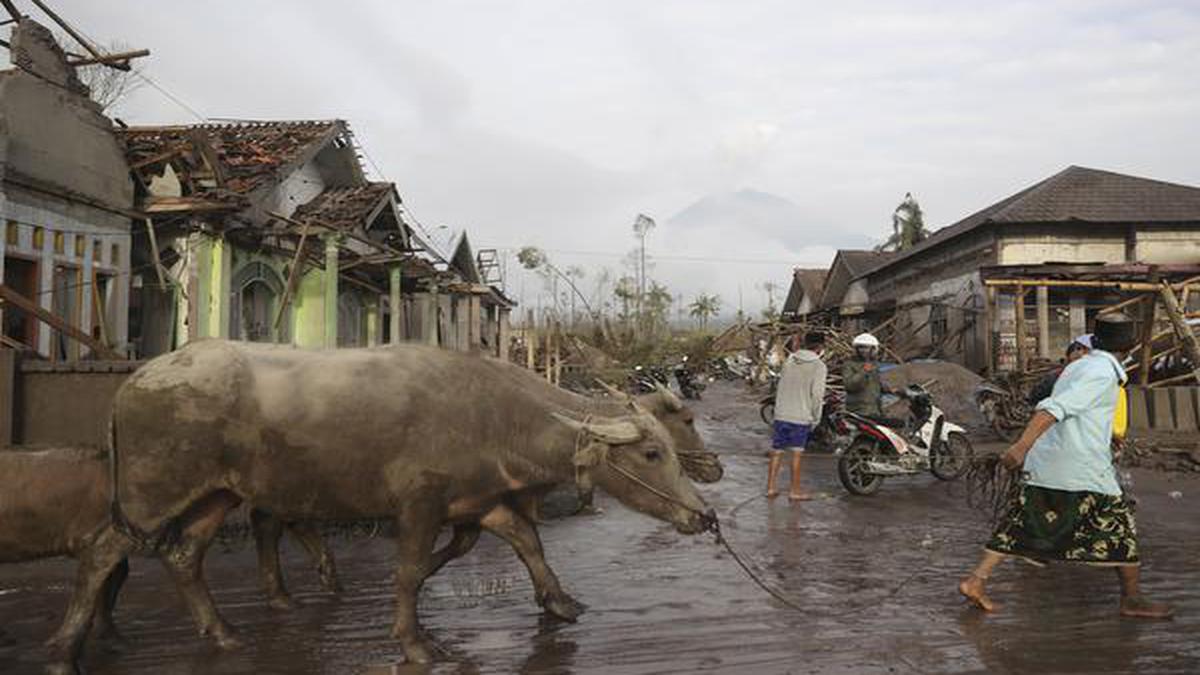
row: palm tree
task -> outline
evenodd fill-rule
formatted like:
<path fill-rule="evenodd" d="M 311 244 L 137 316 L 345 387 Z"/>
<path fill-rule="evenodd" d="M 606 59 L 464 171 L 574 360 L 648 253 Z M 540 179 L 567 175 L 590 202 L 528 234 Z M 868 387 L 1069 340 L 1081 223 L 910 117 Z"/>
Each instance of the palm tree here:
<path fill-rule="evenodd" d="M 688 306 L 690 315 L 697 318 L 701 332 L 706 330 L 709 318 L 716 316 L 719 311 L 721 300 L 719 296 L 713 295 L 701 294 Z"/>

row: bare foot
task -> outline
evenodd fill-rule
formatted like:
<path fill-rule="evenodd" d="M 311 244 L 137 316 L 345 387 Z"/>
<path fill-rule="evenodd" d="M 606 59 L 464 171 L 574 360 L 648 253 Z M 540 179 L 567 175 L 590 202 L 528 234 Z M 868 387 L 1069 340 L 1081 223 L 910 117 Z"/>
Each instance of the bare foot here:
<path fill-rule="evenodd" d="M 770 489 L 766 492 L 766 496 L 768 499 L 772 499 L 778 496 L 779 493 L 778 490 Z"/>
<path fill-rule="evenodd" d="M 1120 604 L 1120 615 L 1135 618 L 1168 619 L 1173 617 L 1173 609 L 1165 603 L 1152 602 L 1141 596 L 1132 596 L 1130 597 L 1122 597 Z"/>
<path fill-rule="evenodd" d="M 789 493 L 789 500 L 794 502 L 797 501 L 808 501 L 813 499 L 812 495 L 805 493 Z"/>
<path fill-rule="evenodd" d="M 959 584 L 958 589 L 963 596 L 977 607 L 983 611 L 990 612 L 995 609 L 995 605 L 985 593 L 984 580 L 976 576 L 972 575 L 965 579 Z"/>

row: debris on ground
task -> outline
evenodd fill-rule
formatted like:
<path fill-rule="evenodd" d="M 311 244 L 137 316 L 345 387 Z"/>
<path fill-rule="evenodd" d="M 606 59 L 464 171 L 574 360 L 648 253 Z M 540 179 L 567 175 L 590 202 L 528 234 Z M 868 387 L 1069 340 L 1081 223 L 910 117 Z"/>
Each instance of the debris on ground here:
<path fill-rule="evenodd" d="M 935 405 L 943 410 L 948 420 L 972 430 L 987 428 L 987 423 L 975 402 L 975 391 L 984 378 L 959 365 L 944 361 L 911 361 L 888 369 L 881 374 L 881 380 L 886 387 L 894 391 L 898 391 L 911 384 L 923 385 L 931 394 Z"/>
<path fill-rule="evenodd" d="M 1138 437 L 1125 440 L 1118 462 L 1121 467 L 1137 467 L 1172 472 L 1200 473 L 1200 448 L 1193 443 L 1189 448 L 1182 439 L 1161 440 L 1149 437 Z"/>

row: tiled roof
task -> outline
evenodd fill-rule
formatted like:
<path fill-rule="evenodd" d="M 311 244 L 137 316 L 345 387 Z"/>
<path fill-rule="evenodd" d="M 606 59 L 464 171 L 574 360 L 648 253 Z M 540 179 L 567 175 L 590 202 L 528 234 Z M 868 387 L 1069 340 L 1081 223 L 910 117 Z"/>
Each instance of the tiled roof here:
<path fill-rule="evenodd" d="M 205 156 L 215 158 L 219 182 L 225 191 L 244 196 L 276 177 L 280 169 L 297 161 L 316 144 L 324 142 L 345 125 L 338 121 L 273 121 L 248 123 L 141 127 L 130 127 L 118 130 L 126 145 L 127 159 L 136 172 L 144 176 L 160 173 L 164 162 L 183 162 L 183 166 L 203 171 L 206 165 Z M 194 194 L 220 191 L 211 185 L 197 185 Z"/>
<path fill-rule="evenodd" d="M 868 250 L 839 250 L 837 254 L 850 274 L 851 278 L 855 278 L 871 271 L 885 263 L 896 254 L 889 252 L 884 252 Z"/>
<path fill-rule="evenodd" d="M 1102 224 L 1145 223 L 1200 223 L 1200 188 L 1071 165 L 1063 171 L 1018 192 L 936 232 L 925 240 L 859 276 L 891 266 L 916 254 L 990 223 L 1021 224 L 1045 224 L 1081 222 Z"/>
<path fill-rule="evenodd" d="M 381 201 L 394 190 L 394 184 L 386 182 L 372 182 L 362 186 L 328 188 L 311 200 L 297 208 L 291 217 L 301 221 L 308 219 L 339 229 L 349 229 L 366 225 L 365 221 L 379 205 Z"/>

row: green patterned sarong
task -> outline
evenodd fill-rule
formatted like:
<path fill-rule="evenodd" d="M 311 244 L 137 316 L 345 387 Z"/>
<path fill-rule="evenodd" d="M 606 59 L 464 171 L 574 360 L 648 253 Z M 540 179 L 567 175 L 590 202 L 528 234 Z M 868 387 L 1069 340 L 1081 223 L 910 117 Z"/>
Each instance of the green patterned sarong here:
<path fill-rule="evenodd" d="M 1003 518 L 986 547 L 990 551 L 1021 557 L 1039 564 L 1053 560 L 1106 565 L 1138 565 L 1138 553 L 1134 517 L 1129 505 L 1122 497 L 1085 491 L 1066 491 L 1025 485 L 1018 500 Z"/>

